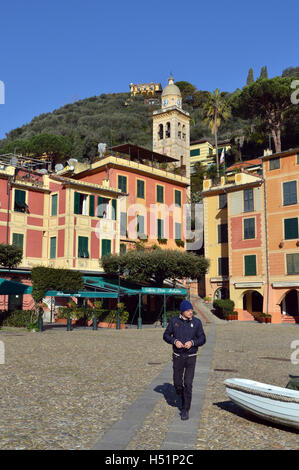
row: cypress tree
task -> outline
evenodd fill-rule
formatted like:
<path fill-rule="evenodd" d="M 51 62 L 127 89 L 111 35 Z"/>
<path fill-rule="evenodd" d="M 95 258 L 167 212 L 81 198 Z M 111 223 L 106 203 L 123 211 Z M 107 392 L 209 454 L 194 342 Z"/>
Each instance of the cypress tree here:
<path fill-rule="evenodd" d="M 254 82 L 254 77 L 253 70 L 254 69 L 250 68 L 248 74 L 246 84 L 248 85 Z"/>

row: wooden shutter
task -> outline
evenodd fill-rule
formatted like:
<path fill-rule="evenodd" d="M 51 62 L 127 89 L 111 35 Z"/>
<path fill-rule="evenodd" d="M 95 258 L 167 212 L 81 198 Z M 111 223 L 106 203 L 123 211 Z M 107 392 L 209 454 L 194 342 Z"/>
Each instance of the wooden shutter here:
<path fill-rule="evenodd" d="M 98 195 L 97 202 L 97 206 L 98 204 L 97 211 L 97 216 L 101 218 L 103 218 L 103 213 L 104 209 L 103 204 L 103 197 L 99 196 Z"/>
<path fill-rule="evenodd" d="M 12 244 L 23 250 L 23 245 L 24 235 L 22 234 L 13 233 L 13 235 Z"/>
<path fill-rule="evenodd" d="M 157 219 L 157 238 L 163 238 L 164 236 L 164 221 L 161 219 Z"/>
<path fill-rule="evenodd" d="M 163 203 L 164 201 L 164 190 L 163 186 L 157 185 L 157 202 L 159 202 Z"/>
<path fill-rule="evenodd" d="M 94 195 L 90 195 L 89 198 L 89 216 L 94 216 L 95 202 L 95 197 Z"/>
<path fill-rule="evenodd" d="M 74 212 L 75 214 L 79 214 L 81 213 L 80 210 L 80 193 L 75 192 L 74 195 Z"/>
<path fill-rule="evenodd" d="M 51 237 L 50 240 L 50 257 L 51 259 L 56 258 L 56 237 Z"/>
<path fill-rule="evenodd" d="M 297 188 L 296 181 L 293 181 L 289 182 L 283 183 L 283 191 L 284 201 L 284 205 L 289 205 L 298 203 L 297 202 Z"/>
<path fill-rule="evenodd" d="M 245 261 L 245 276 L 250 275 L 256 275 L 256 255 L 246 255 L 245 258 L 244 263 Z"/>
<path fill-rule="evenodd" d="M 116 199 L 112 199 L 112 219 L 115 220 L 117 219 L 117 201 Z"/>
<path fill-rule="evenodd" d="M 175 205 L 179 206 L 180 208 L 181 206 L 181 191 L 175 190 Z"/>
<path fill-rule="evenodd" d="M 285 233 L 284 237 L 286 240 L 289 239 L 294 239 L 298 238 L 298 218 L 290 218 L 284 220 L 284 225 Z"/>
<path fill-rule="evenodd" d="M 58 195 L 56 194 L 54 195 L 52 195 L 52 203 L 51 212 L 51 216 L 55 216 L 57 215 L 57 211 Z"/>
<path fill-rule="evenodd" d="M 102 257 L 106 255 L 111 253 L 111 240 L 107 239 L 102 239 Z"/>

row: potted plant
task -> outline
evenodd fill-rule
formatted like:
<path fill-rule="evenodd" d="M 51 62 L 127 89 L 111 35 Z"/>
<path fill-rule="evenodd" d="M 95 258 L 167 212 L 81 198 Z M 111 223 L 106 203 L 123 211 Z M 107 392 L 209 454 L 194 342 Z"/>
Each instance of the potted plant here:
<path fill-rule="evenodd" d="M 211 301 L 211 297 L 204 297 L 203 299 L 205 303 L 210 303 Z"/>
<path fill-rule="evenodd" d="M 104 316 L 103 321 L 98 322 L 98 327 L 109 328 L 116 328 L 117 324 L 118 310 L 116 309 L 117 310 L 112 310 L 107 314 L 109 315 Z M 119 311 L 120 325 L 120 329 L 125 329 L 129 316 L 129 312 L 125 310 L 125 306 L 124 303 L 119 303 Z"/>

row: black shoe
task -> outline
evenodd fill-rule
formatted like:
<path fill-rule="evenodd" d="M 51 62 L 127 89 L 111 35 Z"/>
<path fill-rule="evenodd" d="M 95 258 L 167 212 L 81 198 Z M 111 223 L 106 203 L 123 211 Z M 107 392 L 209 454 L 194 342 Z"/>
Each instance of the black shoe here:
<path fill-rule="evenodd" d="M 189 411 L 185 410 L 183 410 L 181 414 L 181 419 L 184 420 L 188 420 L 189 418 Z"/>

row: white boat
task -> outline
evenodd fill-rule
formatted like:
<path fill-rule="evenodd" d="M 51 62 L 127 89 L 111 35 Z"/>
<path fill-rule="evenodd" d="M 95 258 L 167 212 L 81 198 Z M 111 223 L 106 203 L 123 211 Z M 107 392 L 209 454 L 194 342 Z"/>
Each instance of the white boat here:
<path fill-rule="evenodd" d="M 299 391 L 258 382 L 252 380 L 237 378 L 231 378 L 224 381 L 227 394 L 231 400 L 242 408 L 259 417 L 272 422 L 287 426 L 293 427 L 299 429 Z"/>

